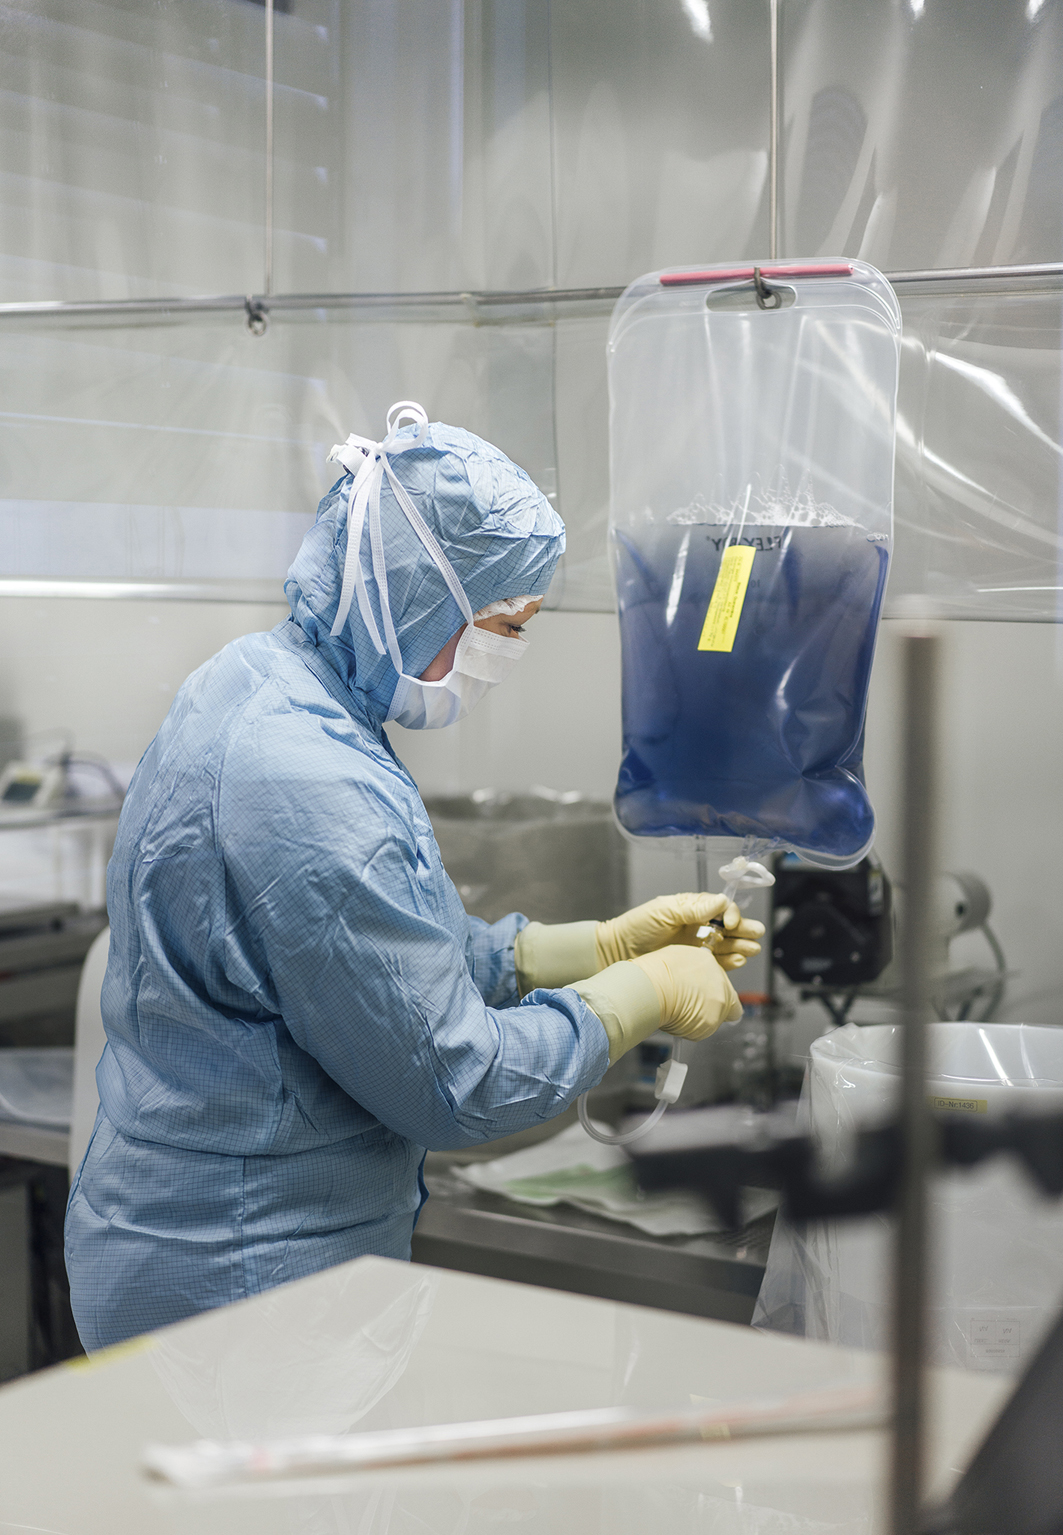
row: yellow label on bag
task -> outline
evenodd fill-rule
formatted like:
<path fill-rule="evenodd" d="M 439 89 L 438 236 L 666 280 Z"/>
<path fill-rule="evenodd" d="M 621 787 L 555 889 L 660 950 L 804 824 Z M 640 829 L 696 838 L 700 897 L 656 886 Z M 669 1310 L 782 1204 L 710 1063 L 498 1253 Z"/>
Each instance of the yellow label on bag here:
<path fill-rule="evenodd" d="M 988 1100 L 960 1097 L 932 1096 L 930 1100 L 930 1105 L 933 1109 L 953 1112 L 986 1113 L 988 1109 Z"/>
<path fill-rule="evenodd" d="M 724 552 L 698 646 L 699 651 L 732 652 L 756 550 L 748 545 L 731 545 Z"/>

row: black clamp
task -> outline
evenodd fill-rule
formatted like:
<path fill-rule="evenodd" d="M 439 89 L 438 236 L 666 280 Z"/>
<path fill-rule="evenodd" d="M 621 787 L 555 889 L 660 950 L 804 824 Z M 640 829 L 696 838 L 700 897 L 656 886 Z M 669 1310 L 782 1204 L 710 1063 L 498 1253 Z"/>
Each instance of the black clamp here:
<path fill-rule="evenodd" d="M 776 310 L 782 308 L 782 295 L 776 289 L 772 288 L 765 282 L 759 266 L 753 266 L 753 281 L 757 305 L 761 310 Z"/>
<path fill-rule="evenodd" d="M 857 1132 L 845 1171 L 835 1176 L 820 1169 L 816 1142 L 773 1114 L 758 1116 L 741 1128 L 714 1118 L 711 1108 L 684 1116 L 694 1134 L 684 1133 L 682 1145 L 654 1147 L 652 1137 L 632 1153 L 638 1184 L 647 1191 L 686 1187 L 708 1199 L 731 1229 L 740 1222 L 740 1190 L 746 1186 L 775 1187 L 782 1191 L 784 1214 L 796 1220 L 867 1214 L 892 1209 L 899 1189 L 903 1162 L 903 1136 L 897 1123 Z M 1063 1114 L 1055 1112 L 988 1119 L 955 1112 L 934 1115 L 935 1162 L 939 1166 L 971 1166 L 1003 1152 L 1019 1159 L 1031 1180 L 1049 1197 L 1063 1195 Z M 693 1122 L 701 1116 L 705 1131 L 699 1138 Z"/>
<path fill-rule="evenodd" d="M 247 329 L 255 336 L 260 337 L 266 334 L 269 324 L 269 317 L 268 308 L 263 300 L 249 294 L 245 299 L 245 312 Z"/>

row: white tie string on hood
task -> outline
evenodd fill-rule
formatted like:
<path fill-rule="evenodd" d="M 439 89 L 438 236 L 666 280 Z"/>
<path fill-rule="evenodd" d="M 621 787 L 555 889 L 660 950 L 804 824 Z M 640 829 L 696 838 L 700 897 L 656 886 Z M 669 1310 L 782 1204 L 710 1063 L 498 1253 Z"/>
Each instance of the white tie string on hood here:
<path fill-rule="evenodd" d="M 353 475 L 347 509 L 347 546 L 340 599 L 331 634 L 335 638 L 348 618 L 354 594 L 369 637 L 379 655 L 388 654 L 399 677 L 387 717 L 412 729 L 445 727 L 466 715 L 488 689 L 501 681 L 527 649 L 526 639 L 504 637 L 474 627 L 477 621 L 499 613 L 516 614 L 537 598 L 533 596 L 501 599 L 473 614 L 468 597 L 447 557 L 393 470 L 389 456 L 420 446 L 427 432 L 427 415 L 419 404 L 403 400 L 388 410 L 386 439 L 378 443 L 352 433 L 344 444 L 333 446 L 327 461 L 341 463 Z M 389 604 L 387 575 L 380 515 L 380 492 L 385 473 L 402 512 L 443 577 L 466 623 L 450 673 L 435 683 L 406 675 Z M 384 633 L 383 640 L 371 608 L 360 556 L 361 536 L 367 513 L 372 563 Z M 399 440 L 398 431 L 407 420 L 417 427 L 412 438 Z"/>

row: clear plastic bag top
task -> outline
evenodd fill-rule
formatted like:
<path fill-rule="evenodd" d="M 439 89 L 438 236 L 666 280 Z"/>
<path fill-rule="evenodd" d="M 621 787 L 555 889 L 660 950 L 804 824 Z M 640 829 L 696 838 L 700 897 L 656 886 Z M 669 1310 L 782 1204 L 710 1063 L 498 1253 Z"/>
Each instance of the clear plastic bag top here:
<path fill-rule="evenodd" d="M 894 438 L 901 312 L 892 289 L 880 273 L 863 262 L 838 260 L 748 267 L 649 274 L 632 284 L 615 307 L 608 347 L 611 411 L 611 528 L 623 652 L 624 750 L 615 803 L 620 826 L 636 836 L 740 836 L 795 850 L 814 863 L 844 867 L 862 858 L 873 841 L 874 817 L 862 780 L 862 739 L 867 690 L 891 547 Z"/>

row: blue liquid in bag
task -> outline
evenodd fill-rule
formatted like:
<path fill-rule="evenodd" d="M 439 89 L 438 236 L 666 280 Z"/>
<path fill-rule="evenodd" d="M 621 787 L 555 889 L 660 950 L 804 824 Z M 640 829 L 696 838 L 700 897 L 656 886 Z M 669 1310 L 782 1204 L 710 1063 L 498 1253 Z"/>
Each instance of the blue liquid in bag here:
<path fill-rule="evenodd" d="M 623 673 L 623 755 L 614 802 L 623 828 L 639 836 L 754 836 L 795 849 L 824 864 L 848 864 L 862 857 L 873 839 L 874 814 L 862 779 L 863 718 L 889 551 L 858 527 L 756 526 L 738 539 L 726 526 L 656 527 L 641 531 L 637 545 L 625 532 L 616 534 Z M 756 549 L 732 651 L 698 651 L 699 642 L 725 548 L 736 541 Z"/>

